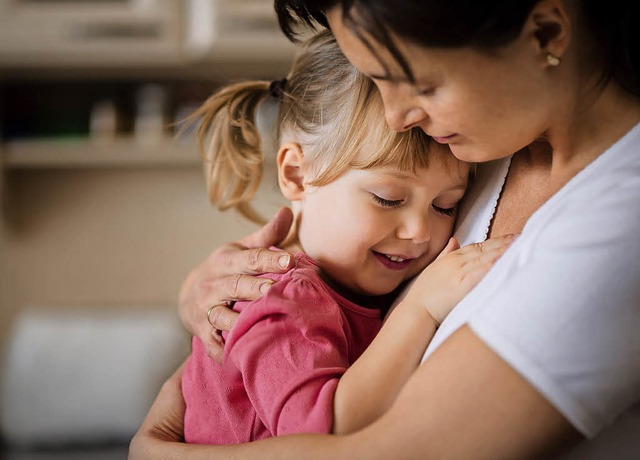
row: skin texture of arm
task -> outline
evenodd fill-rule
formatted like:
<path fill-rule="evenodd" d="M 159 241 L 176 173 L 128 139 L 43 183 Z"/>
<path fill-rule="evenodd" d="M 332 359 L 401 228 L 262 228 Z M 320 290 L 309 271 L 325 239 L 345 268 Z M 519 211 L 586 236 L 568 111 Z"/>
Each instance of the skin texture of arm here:
<path fill-rule="evenodd" d="M 484 344 L 466 325 L 452 335 L 411 377 L 387 412 L 374 423 L 350 435 L 299 435 L 278 437 L 247 444 L 223 446 L 207 446 L 183 444 L 180 437 L 184 403 L 181 396 L 179 372 L 166 382 L 139 431 L 131 443 L 129 460 L 150 459 L 317 459 L 413 459 L 525 459 L 550 458 L 581 438 L 562 415 L 555 409 L 526 381 Z"/>

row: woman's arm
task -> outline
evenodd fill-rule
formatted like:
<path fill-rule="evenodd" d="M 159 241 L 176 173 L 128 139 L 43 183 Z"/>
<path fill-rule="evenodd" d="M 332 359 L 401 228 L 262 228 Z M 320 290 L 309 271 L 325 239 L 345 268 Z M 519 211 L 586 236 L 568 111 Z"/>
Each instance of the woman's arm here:
<path fill-rule="evenodd" d="M 549 458 L 580 439 L 576 431 L 558 411 L 512 368 L 481 341 L 468 327 L 464 326 L 447 339 L 411 377 L 388 411 L 374 423 L 350 435 L 296 435 L 279 437 L 240 445 L 206 446 L 182 443 L 179 433 L 184 409 L 180 388 L 180 374 L 176 373 L 165 384 L 130 446 L 129 460 L 208 459 L 293 459 L 396 459 L 465 459 L 484 460 Z"/>
<path fill-rule="evenodd" d="M 451 310 L 482 278 L 499 257 L 504 253 L 514 239 L 513 235 L 509 235 L 460 248 L 454 237 L 437 259 L 419 275 L 397 307 L 392 311 L 378 335 L 363 354 L 347 371 L 339 381 L 334 400 L 334 415 L 333 434 L 343 434 L 353 432 L 371 423 L 387 411 L 406 382 L 417 369 L 424 352 L 440 324 Z"/>
<path fill-rule="evenodd" d="M 229 301 L 242 300 L 253 300 L 261 297 L 270 285 L 270 281 L 252 276 L 266 272 L 277 273 L 285 272 L 296 263 L 289 253 L 276 252 L 263 249 L 276 244 L 285 238 L 290 228 L 293 217 L 290 208 L 281 208 L 266 226 L 234 243 L 228 243 L 218 248 L 199 265 L 192 270 L 182 285 L 179 298 L 179 312 L 183 323 L 190 332 L 201 339 L 209 355 L 219 361 L 222 355 L 222 342 L 217 331 L 230 331 L 238 315 L 227 307 Z M 208 309 L 213 306 L 211 313 L 207 315 Z"/>

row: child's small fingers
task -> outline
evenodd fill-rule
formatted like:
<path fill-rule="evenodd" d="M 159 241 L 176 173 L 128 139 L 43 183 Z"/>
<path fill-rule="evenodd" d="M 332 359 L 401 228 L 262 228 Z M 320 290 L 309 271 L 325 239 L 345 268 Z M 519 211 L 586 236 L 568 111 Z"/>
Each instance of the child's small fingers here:
<path fill-rule="evenodd" d="M 468 255 L 461 267 L 464 272 L 470 272 L 476 270 L 486 273 L 495 263 L 508 249 L 510 245 L 504 245 L 500 246 L 494 246 L 489 249 L 482 252 L 478 252 Z"/>
<path fill-rule="evenodd" d="M 490 252 L 496 250 L 500 250 L 511 245 L 517 236 L 513 234 L 509 234 L 500 237 L 492 238 L 478 244 L 479 248 L 482 252 Z"/>
<path fill-rule="evenodd" d="M 501 243 L 486 245 L 482 248 L 475 248 L 464 256 L 463 261 L 464 261 L 461 268 L 465 274 L 464 276 L 469 276 L 469 274 L 475 272 L 480 273 L 482 277 L 507 250 L 513 240 L 505 239 Z"/>
<path fill-rule="evenodd" d="M 490 253 L 494 251 L 502 251 L 509 247 L 513 242 L 517 235 L 510 234 L 499 237 L 489 239 L 482 242 L 470 244 L 465 246 L 458 251 L 461 255 L 471 257 L 469 258 L 477 257 L 481 254 Z"/>

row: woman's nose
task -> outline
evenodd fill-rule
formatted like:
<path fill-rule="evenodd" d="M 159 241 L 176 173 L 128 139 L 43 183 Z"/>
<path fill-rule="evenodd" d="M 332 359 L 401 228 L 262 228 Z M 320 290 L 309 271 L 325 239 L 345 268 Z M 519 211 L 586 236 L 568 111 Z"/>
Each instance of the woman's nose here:
<path fill-rule="evenodd" d="M 429 215 L 425 212 L 420 212 L 422 213 L 407 216 L 398 228 L 396 232 L 397 239 L 410 240 L 416 244 L 424 243 L 430 240 L 430 228 Z"/>
<path fill-rule="evenodd" d="M 412 99 L 398 91 L 385 90 L 381 89 L 381 93 L 385 112 L 385 116 L 387 123 L 391 129 L 398 132 L 407 130 L 415 126 L 421 125 L 428 116 L 423 109 L 412 102 Z"/>

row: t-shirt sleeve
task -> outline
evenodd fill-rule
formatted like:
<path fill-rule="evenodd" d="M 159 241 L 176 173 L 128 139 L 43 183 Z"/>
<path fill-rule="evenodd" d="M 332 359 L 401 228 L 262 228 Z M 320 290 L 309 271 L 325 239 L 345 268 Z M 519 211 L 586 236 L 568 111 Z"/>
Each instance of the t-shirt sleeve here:
<path fill-rule="evenodd" d="M 494 288 L 475 300 L 486 304 L 468 321 L 472 330 L 546 397 L 584 435 L 592 437 L 640 398 L 640 236 L 636 233 L 640 227 L 640 209 L 629 204 L 637 204 L 637 187 L 620 184 L 614 192 L 554 208 L 554 212 L 537 217 L 546 221 L 534 221 L 506 255 L 495 267 L 496 273 L 489 273 Z"/>
<path fill-rule="evenodd" d="M 265 296 L 244 308 L 227 340 L 228 357 L 241 372 L 246 392 L 261 420 L 274 435 L 308 432 L 330 433 L 332 427 L 333 409 L 333 398 L 339 379 L 348 366 L 348 343 L 343 327 L 343 321 L 339 306 L 317 282 L 304 276 L 293 275 L 276 282 Z"/>

